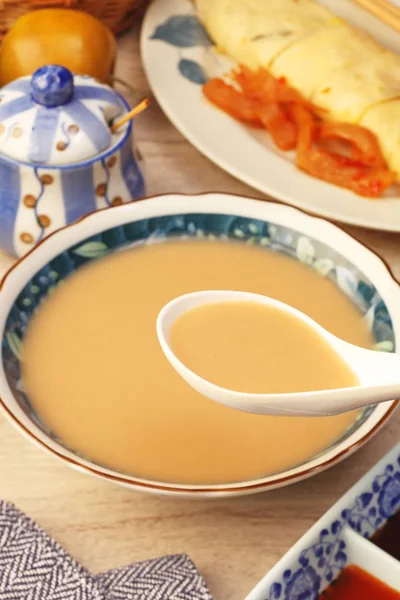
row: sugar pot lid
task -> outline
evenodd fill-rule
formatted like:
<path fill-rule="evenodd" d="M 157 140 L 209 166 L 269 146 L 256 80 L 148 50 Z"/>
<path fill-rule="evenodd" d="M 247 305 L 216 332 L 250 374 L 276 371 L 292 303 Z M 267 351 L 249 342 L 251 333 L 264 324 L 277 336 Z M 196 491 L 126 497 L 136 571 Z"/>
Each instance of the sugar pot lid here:
<path fill-rule="evenodd" d="M 37 70 L 32 76 L 19 78 L 0 89 L 0 154 L 19 161 L 41 165 L 65 165 L 83 162 L 92 158 L 113 145 L 122 134 L 111 134 L 110 122 L 127 111 L 127 107 L 119 95 L 110 87 L 100 83 L 92 77 L 72 74 L 68 69 L 57 65 L 46 65 Z"/>

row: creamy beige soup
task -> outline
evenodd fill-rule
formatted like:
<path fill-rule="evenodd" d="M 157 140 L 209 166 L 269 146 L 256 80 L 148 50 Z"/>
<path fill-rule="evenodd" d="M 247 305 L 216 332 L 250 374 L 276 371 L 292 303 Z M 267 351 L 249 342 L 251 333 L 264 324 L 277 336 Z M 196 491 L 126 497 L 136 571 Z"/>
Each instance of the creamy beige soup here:
<path fill-rule="evenodd" d="M 238 301 L 212 303 L 194 308 L 181 315 L 173 324 L 170 331 L 170 345 L 176 355 L 190 370 L 216 385 L 239 392 L 260 393 L 290 393 L 351 387 L 359 384 L 357 376 L 331 345 L 310 326 L 297 317 L 282 310 L 250 301 Z"/>
<path fill-rule="evenodd" d="M 66 445 L 101 465 L 140 477 L 159 481 L 192 484 L 228 483 L 262 477 L 301 463 L 327 447 L 344 434 L 357 417 L 354 413 L 321 418 L 273 417 L 247 414 L 217 404 L 197 394 L 177 375 L 164 356 L 158 342 L 155 325 L 159 310 L 177 295 L 205 289 L 227 289 L 248 291 L 275 297 L 303 311 L 336 335 L 361 346 L 370 347 L 372 340 L 359 312 L 330 281 L 308 268 L 289 258 L 264 249 L 244 244 L 219 241 L 194 240 L 161 243 L 117 253 L 81 269 L 65 281 L 43 304 L 29 326 L 23 350 L 23 374 L 25 388 L 35 409 L 43 421 Z"/>

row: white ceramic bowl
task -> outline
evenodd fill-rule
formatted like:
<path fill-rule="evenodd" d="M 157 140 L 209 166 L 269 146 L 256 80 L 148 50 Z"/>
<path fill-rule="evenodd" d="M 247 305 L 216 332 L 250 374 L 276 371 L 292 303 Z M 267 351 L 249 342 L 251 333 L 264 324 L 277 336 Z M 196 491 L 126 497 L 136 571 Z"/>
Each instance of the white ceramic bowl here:
<path fill-rule="evenodd" d="M 394 352 L 395 341 L 400 333 L 400 289 L 383 262 L 368 249 L 334 225 L 284 205 L 219 194 L 207 194 L 195 196 L 166 195 L 100 211 L 51 235 L 8 272 L 0 286 L 0 322 L 1 344 L 0 379 L 0 405 L 7 416 L 30 440 L 71 466 L 104 479 L 138 490 L 190 496 L 225 496 L 252 493 L 290 484 L 310 476 L 334 464 L 352 453 L 372 437 L 387 420 L 395 408 L 395 403 L 391 402 L 368 408 L 350 430 L 332 446 L 305 463 L 277 474 L 259 479 L 227 485 L 180 485 L 140 479 L 110 470 L 84 459 L 68 450 L 40 423 L 23 391 L 20 374 L 19 356 L 25 328 L 36 307 L 54 286 L 83 264 L 110 252 L 140 243 L 150 243 L 170 236 L 191 237 L 226 237 L 245 242 L 249 241 L 286 254 L 316 269 L 340 287 L 362 311 L 377 340 L 377 348 Z"/>

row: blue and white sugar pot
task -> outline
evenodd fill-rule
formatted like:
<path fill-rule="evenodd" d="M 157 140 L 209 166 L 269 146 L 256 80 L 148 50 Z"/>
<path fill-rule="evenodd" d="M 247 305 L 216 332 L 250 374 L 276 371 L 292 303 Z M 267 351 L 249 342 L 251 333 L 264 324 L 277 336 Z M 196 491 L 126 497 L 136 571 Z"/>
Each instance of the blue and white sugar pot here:
<path fill-rule="evenodd" d="M 0 247 L 15 256 L 21 257 L 48 234 L 96 210 L 134 200 L 144 195 L 144 181 L 132 149 L 132 121 L 111 134 L 110 123 L 130 111 L 130 107 L 121 95 L 90 77 L 71 74 L 65 67 L 50 65 L 41 68 L 31 77 L 20 78 L 0 89 Z"/>

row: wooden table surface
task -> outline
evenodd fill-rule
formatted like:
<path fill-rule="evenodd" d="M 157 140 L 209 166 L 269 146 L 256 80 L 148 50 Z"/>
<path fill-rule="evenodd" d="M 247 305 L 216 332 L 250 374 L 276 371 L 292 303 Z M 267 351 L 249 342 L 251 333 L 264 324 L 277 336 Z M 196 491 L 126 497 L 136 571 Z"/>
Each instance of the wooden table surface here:
<path fill-rule="evenodd" d="M 75 472 L 33 446 L 0 416 L 0 498 L 11 501 L 35 519 L 77 559 L 94 572 L 100 571 L 164 554 L 185 552 L 190 555 L 207 581 L 215 600 L 242 600 L 257 582 L 313 523 L 335 501 L 386 452 L 399 440 L 400 427 L 399 410 L 381 432 L 367 445 L 343 463 L 303 483 L 259 495 L 227 500 L 185 500 L 134 493 Z M 136 140 L 145 160 L 148 195 L 172 191 L 190 193 L 212 191 L 229 192 L 262 198 L 263 196 L 222 171 L 190 145 L 172 125 L 153 100 L 151 107 L 137 121 Z M 148 88 L 140 63 L 138 31 L 134 30 L 121 38 L 118 74 L 145 93 Z M 346 227 L 348 231 L 375 250 L 388 261 L 395 275 L 400 279 L 400 235 L 375 232 Z"/>

